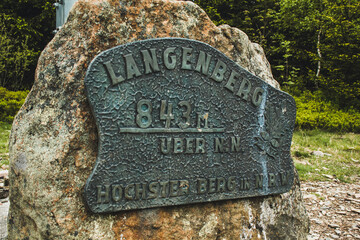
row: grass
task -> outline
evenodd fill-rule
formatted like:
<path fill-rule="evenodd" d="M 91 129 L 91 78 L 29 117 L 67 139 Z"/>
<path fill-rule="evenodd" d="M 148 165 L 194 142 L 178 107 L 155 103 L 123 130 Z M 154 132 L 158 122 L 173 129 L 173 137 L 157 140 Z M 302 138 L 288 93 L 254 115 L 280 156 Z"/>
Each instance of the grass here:
<path fill-rule="evenodd" d="M 292 148 L 291 149 L 293 158 L 301 180 L 314 181 L 322 181 L 339 179 L 342 182 L 360 182 L 360 134 L 347 133 L 339 134 L 327 132 L 320 130 L 311 130 L 309 131 L 298 131 L 294 132 Z M 0 122 L 0 166 L 9 164 L 8 147 L 8 141 L 11 125 L 7 123 Z M 320 151 L 326 154 L 323 156 L 316 156 L 312 154 L 315 151 Z"/>
<path fill-rule="evenodd" d="M 9 163 L 9 158 L 8 151 L 9 151 L 8 147 L 8 143 L 11 126 L 11 124 L 2 122 L 0 122 L 0 167 L 2 167 L 2 165 L 8 165 Z"/>
<path fill-rule="evenodd" d="M 338 179 L 342 182 L 360 182 L 360 134 L 346 133 L 332 133 L 319 130 L 312 130 L 310 131 L 295 131 L 293 138 L 293 142 L 291 150 L 293 158 L 301 180 L 315 181 L 332 180 Z M 312 153 L 319 150 L 325 154 L 322 156 L 317 156 Z"/>

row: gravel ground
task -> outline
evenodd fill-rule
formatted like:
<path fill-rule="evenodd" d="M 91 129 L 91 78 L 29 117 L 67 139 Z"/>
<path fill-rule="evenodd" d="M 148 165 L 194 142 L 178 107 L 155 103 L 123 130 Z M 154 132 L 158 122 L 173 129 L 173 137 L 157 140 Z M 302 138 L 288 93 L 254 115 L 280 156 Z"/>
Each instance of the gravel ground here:
<path fill-rule="evenodd" d="M 308 240 L 349 239 L 360 239 L 360 184 L 348 184 L 336 182 L 302 182 L 301 186 L 304 200 L 311 222 L 310 232 Z"/>

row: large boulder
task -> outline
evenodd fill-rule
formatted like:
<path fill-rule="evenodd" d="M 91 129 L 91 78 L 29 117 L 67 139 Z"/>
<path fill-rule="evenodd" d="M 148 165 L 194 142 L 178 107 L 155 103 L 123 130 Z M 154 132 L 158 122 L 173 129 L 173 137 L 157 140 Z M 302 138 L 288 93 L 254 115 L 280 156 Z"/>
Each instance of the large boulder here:
<path fill-rule="evenodd" d="M 87 68 L 93 58 L 102 51 L 118 45 L 139 40 L 164 37 L 181 37 L 202 41 L 220 50 L 237 63 L 275 87 L 280 87 L 272 76 L 269 64 L 260 46 L 250 42 L 246 34 L 238 29 L 225 25 L 216 28 L 204 11 L 190 1 L 152 0 L 137 1 L 89 0 L 80 0 L 74 6 L 66 23 L 42 53 L 37 67 L 35 83 L 23 106 L 14 120 L 10 141 L 10 156 L 11 162 L 10 181 L 11 187 L 10 198 L 11 204 L 9 216 L 9 239 L 204 239 L 305 239 L 309 228 L 309 221 L 302 200 L 299 183 L 297 177 L 290 192 L 281 195 L 181 206 L 122 212 L 110 214 L 93 214 L 86 207 L 83 194 L 86 181 L 94 167 L 96 159 L 98 139 L 96 127 L 84 89 L 84 79 Z"/>

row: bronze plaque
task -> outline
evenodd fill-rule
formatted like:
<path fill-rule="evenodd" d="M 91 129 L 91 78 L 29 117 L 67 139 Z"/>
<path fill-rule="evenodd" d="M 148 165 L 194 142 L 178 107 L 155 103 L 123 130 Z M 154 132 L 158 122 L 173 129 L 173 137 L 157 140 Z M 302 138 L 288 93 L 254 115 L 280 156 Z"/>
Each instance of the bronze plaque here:
<path fill-rule="evenodd" d="M 178 38 L 162 38 L 135 42 L 115 47 L 99 54 L 90 64 L 85 79 L 87 94 L 97 125 L 99 139 L 97 161 L 85 187 L 85 197 L 88 207 L 96 213 L 167 206 L 260 196 L 283 193 L 291 188 L 294 176 L 290 148 L 296 113 L 295 100 L 286 93 L 276 89 L 244 69 L 214 48 L 202 42 Z"/>

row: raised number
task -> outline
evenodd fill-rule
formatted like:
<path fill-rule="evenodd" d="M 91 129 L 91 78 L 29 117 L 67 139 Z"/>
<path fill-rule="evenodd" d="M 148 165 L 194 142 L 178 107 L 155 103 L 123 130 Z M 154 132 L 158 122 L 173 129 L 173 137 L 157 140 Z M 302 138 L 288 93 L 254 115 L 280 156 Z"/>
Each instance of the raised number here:
<path fill-rule="evenodd" d="M 161 102 L 160 115 L 160 119 L 162 120 L 166 120 L 165 124 L 165 128 L 170 128 L 171 119 L 172 120 L 174 119 L 174 115 L 172 113 L 172 103 L 169 103 L 167 109 L 167 114 L 165 114 L 166 106 L 167 105 L 166 100 L 162 100 Z"/>
<path fill-rule="evenodd" d="M 183 118 L 187 119 L 186 120 L 185 123 L 179 123 L 179 127 L 185 129 L 189 127 L 190 125 L 190 120 L 191 106 L 189 102 L 187 101 L 183 101 L 179 102 L 179 104 L 180 107 L 185 106 L 186 108 L 186 112 L 183 113 Z"/>
<path fill-rule="evenodd" d="M 141 128 L 148 128 L 152 122 L 152 115 L 151 117 L 152 109 L 152 105 L 150 101 L 148 100 L 140 100 L 137 104 L 137 112 L 136 121 L 137 125 Z"/>

